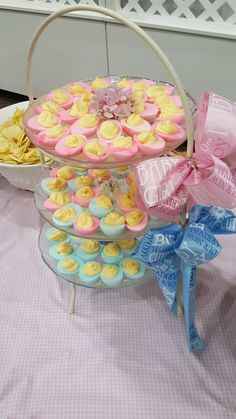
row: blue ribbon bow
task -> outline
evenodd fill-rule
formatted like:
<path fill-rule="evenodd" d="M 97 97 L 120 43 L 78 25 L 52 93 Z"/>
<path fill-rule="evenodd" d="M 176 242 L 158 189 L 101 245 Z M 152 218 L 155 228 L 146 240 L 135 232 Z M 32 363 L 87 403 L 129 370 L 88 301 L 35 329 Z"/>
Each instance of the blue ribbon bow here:
<path fill-rule="evenodd" d="M 189 212 L 188 224 L 184 227 L 176 224 L 171 224 L 161 228 L 155 228 L 149 231 L 142 239 L 133 255 L 140 260 L 147 266 L 155 271 L 157 280 L 167 303 L 172 313 L 176 315 L 177 302 L 176 299 L 179 277 L 182 269 L 183 281 L 183 301 L 185 322 L 188 344 L 190 351 L 202 349 L 204 345 L 196 329 L 194 320 L 195 304 L 196 272 L 196 267 L 209 261 L 217 256 L 221 250 L 221 246 L 214 236 L 214 234 L 231 234 L 236 233 L 236 218 L 232 211 L 220 207 L 205 205 L 195 205 Z"/>

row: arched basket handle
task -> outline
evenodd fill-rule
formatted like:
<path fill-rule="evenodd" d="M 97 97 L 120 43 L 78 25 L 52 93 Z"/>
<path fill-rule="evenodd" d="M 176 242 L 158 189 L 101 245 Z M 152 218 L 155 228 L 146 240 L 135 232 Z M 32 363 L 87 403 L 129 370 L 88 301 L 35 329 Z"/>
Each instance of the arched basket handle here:
<path fill-rule="evenodd" d="M 158 57 L 167 71 L 181 99 L 183 105 L 186 121 L 187 145 L 186 157 L 191 159 L 193 151 L 193 123 L 189 103 L 181 82 L 174 68 L 162 50 L 145 31 L 133 22 L 129 20 L 117 13 L 107 8 L 96 6 L 81 5 L 79 6 L 75 6 L 67 7 L 53 13 L 47 17 L 37 29 L 33 37 L 28 55 L 27 66 L 27 87 L 30 104 L 33 100 L 32 75 L 32 63 L 33 55 L 36 45 L 41 34 L 50 23 L 57 18 L 68 13 L 76 11 L 85 11 L 96 12 L 111 17 L 125 25 L 136 33 L 148 44 Z"/>

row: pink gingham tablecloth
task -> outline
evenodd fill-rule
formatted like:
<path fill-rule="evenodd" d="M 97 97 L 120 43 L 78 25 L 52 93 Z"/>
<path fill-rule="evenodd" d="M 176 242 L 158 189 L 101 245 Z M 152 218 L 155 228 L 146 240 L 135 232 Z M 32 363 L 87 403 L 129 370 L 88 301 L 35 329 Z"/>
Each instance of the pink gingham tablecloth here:
<path fill-rule="evenodd" d="M 41 223 L 39 214 L 34 205 L 32 193 L 16 189 L 8 184 L 4 178 L 0 178 L 0 282 L 0 419 L 215 419 L 236 418 L 236 289 L 235 256 L 236 236 L 221 237 L 224 248 L 219 257 L 199 269 L 196 308 L 198 329 L 206 344 L 205 351 L 194 354 L 188 353 L 183 320 L 174 318 L 167 309 L 157 285 L 154 280 L 143 286 L 127 289 L 103 291 L 79 288 L 75 315 L 68 314 L 69 294 L 69 285 L 54 275 L 42 261 L 37 242 Z"/>

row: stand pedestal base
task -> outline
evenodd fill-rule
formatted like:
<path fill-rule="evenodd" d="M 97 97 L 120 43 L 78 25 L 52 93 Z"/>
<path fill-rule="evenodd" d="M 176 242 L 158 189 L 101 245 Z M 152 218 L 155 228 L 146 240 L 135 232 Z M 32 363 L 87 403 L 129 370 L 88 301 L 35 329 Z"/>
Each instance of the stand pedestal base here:
<path fill-rule="evenodd" d="M 74 284 L 70 284 L 71 293 L 70 298 L 69 312 L 70 314 L 74 314 L 75 310 L 76 294 L 76 285 Z"/>

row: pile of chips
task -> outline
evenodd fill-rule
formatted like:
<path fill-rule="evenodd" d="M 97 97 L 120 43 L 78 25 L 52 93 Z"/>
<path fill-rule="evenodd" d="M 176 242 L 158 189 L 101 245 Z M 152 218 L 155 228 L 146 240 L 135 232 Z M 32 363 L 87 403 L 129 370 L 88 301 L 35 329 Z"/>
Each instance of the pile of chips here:
<path fill-rule="evenodd" d="M 34 164 L 40 162 L 40 157 L 38 149 L 34 146 L 26 135 L 24 131 L 22 120 L 22 118 L 25 110 L 17 109 L 12 117 L 3 123 L 0 127 L 0 162 L 16 165 L 25 164 Z"/>

